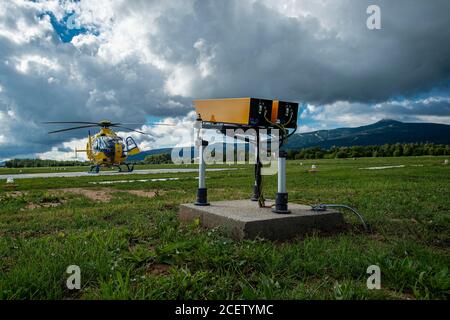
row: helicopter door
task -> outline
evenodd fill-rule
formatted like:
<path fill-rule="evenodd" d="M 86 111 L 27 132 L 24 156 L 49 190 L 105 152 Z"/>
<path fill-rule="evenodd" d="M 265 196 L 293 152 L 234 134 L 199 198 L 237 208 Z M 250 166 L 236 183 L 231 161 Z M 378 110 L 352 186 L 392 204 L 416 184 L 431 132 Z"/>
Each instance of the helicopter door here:
<path fill-rule="evenodd" d="M 126 148 L 128 155 L 134 155 L 140 153 L 140 151 L 136 143 L 132 137 L 127 137 L 125 141 L 126 143 Z"/>

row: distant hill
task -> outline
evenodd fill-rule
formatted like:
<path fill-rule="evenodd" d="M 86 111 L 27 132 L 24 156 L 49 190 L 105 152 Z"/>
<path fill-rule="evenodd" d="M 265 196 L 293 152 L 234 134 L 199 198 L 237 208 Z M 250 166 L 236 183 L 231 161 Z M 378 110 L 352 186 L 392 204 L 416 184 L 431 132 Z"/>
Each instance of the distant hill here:
<path fill-rule="evenodd" d="M 388 119 L 384 119 L 373 124 L 354 128 L 342 128 L 327 130 L 322 130 L 305 133 L 294 134 L 285 146 L 286 149 L 299 149 L 313 147 L 320 147 L 324 149 L 328 149 L 334 146 L 338 147 L 349 146 L 360 146 L 377 145 L 401 143 L 416 143 L 425 142 L 450 145 L 450 125 L 427 123 L 405 123 L 398 121 Z M 143 160 L 146 156 L 154 154 L 171 153 L 171 148 L 163 148 L 142 152 L 131 159 L 137 161 Z"/>
<path fill-rule="evenodd" d="M 438 144 L 450 144 L 450 125 L 427 123 L 405 123 L 398 121 L 386 119 L 377 122 L 373 124 L 354 128 L 341 128 L 329 130 L 323 130 L 306 133 L 296 134 L 291 137 L 286 145 L 286 149 L 298 149 L 312 147 L 320 147 L 326 149 L 335 146 L 339 147 L 344 146 L 359 146 L 378 145 L 400 143 L 411 143 L 428 142 Z"/>
<path fill-rule="evenodd" d="M 142 151 L 141 153 L 131 156 L 127 158 L 127 161 L 133 162 L 137 161 L 141 161 L 145 159 L 145 157 L 149 156 L 150 155 L 163 154 L 167 154 L 171 153 L 172 148 L 161 148 L 163 149 L 158 149 Z"/>

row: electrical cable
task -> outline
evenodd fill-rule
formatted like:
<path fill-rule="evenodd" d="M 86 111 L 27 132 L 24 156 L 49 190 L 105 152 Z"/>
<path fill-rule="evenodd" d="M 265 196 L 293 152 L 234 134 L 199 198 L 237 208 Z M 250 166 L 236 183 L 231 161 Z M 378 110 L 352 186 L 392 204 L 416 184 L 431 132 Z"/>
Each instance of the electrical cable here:
<path fill-rule="evenodd" d="M 258 199 L 257 199 L 259 207 L 264 208 L 270 208 L 275 205 L 267 206 L 265 204 L 265 200 L 263 192 L 263 180 L 261 176 L 261 170 L 262 164 L 260 160 L 259 154 L 260 134 L 258 128 L 256 128 L 256 139 L 252 141 L 248 138 L 236 136 L 237 135 L 230 136 L 242 141 L 247 142 L 247 141 L 252 144 L 256 144 L 257 150 L 257 157 L 255 167 L 255 173 L 256 189 L 258 193 Z M 293 112 L 290 113 L 289 119 L 285 124 L 277 123 L 273 122 L 267 118 L 267 111 L 266 109 L 263 116 L 266 121 L 275 127 L 281 129 L 281 137 L 279 137 L 280 145 L 279 147 L 281 147 L 287 139 L 295 133 L 297 129 L 297 125 L 294 129 L 290 134 L 285 127 L 292 121 L 293 116 Z M 226 132 L 221 132 L 227 135 L 229 134 Z M 274 138 L 272 137 L 270 141 Z"/>
<path fill-rule="evenodd" d="M 304 201 L 301 199 L 294 199 L 290 202 L 306 205 L 311 207 L 313 211 L 324 211 L 328 208 L 342 208 L 350 210 L 352 212 L 358 217 L 366 232 L 369 232 L 370 230 L 369 226 L 365 221 L 362 215 L 355 209 L 347 205 L 341 204 L 317 204 L 313 205 L 309 203 L 305 202 L 300 202 L 299 200 Z"/>
<path fill-rule="evenodd" d="M 313 211 L 321 211 L 325 210 L 329 207 L 330 208 L 342 208 L 350 210 L 352 212 L 358 217 L 362 224 L 366 232 L 370 231 L 369 230 L 368 226 L 365 221 L 361 214 L 355 209 L 347 205 L 341 204 L 321 204 L 312 206 Z"/>
<path fill-rule="evenodd" d="M 283 124 L 279 123 L 275 123 L 268 119 L 264 113 L 264 116 L 265 120 L 274 126 L 279 128 L 281 131 L 282 132 L 280 140 L 280 148 L 284 143 L 286 140 L 296 132 L 297 129 L 297 125 L 294 129 L 293 132 L 292 132 L 289 134 L 287 129 L 285 128 L 291 121 L 293 117 L 293 111 L 292 113 L 291 111 L 289 120 L 285 123 Z"/>
<path fill-rule="evenodd" d="M 259 158 L 259 142 L 260 138 L 259 135 L 259 131 L 257 131 L 257 137 L 256 141 L 258 148 L 257 163 L 255 173 L 257 175 L 255 178 L 257 182 L 257 188 L 259 195 L 258 200 L 258 204 L 260 208 L 271 208 L 275 206 L 275 204 L 268 206 L 264 205 L 266 200 L 263 193 L 263 180 L 258 169 L 260 170 L 261 164 Z M 274 126 L 279 128 L 281 130 L 280 147 L 281 147 L 288 137 L 295 133 L 297 127 L 295 127 L 293 132 L 289 134 L 285 127 L 290 123 L 293 117 L 293 112 L 290 113 L 290 117 L 288 121 L 284 124 L 278 123 L 273 122 L 267 118 L 267 112 L 265 112 L 264 117 L 266 121 Z"/>
<path fill-rule="evenodd" d="M 324 204 L 312 205 L 308 203 L 300 203 L 309 206 L 315 211 L 321 211 L 325 210 L 329 207 L 330 208 L 343 208 L 351 211 L 358 217 L 367 233 L 369 230 L 368 226 L 365 221 L 362 215 L 355 209 L 347 205 L 341 204 Z M 264 115 L 265 120 L 276 127 L 278 127 L 282 132 L 280 142 L 280 148 L 284 143 L 284 142 L 297 131 L 297 125 L 291 133 L 286 133 L 288 132 L 285 127 L 290 123 L 292 119 L 293 113 L 291 115 L 287 123 L 283 124 L 274 123 L 266 117 L 266 112 Z M 267 206 L 265 204 L 265 200 L 263 194 L 262 179 L 260 179 L 258 187 L 259 195 L 258 202 L 260 207 L 270 208 L 276 205 Z M 259 144 L 259 131 L 258 133 L 257 140 L 257 144 Z M 294 202 L 300 202 L 297 200 L 291 200 Z"/>

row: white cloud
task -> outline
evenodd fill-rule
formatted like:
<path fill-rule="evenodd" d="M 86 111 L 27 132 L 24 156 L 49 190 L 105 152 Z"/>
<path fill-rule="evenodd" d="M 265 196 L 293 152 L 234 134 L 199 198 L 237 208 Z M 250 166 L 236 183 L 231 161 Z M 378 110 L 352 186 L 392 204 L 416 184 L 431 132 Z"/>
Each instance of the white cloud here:
<path fill-rule="evenodd" d="M 450 98 L 448 95 L 436 96 L 423 98 L 396 100 L 390 100 L 375 104 L 354 103 L 346 101 L 338 101 L 334 103 L 321 106 L 316 106 L 312 108 L 308 107 L 307 117 L 317 122 L 329 127 L 344 126 L 354 127 L 373 123 L 383 119 L 394 119 L 406 122 L 429 122 L 446 124 L 450 124 Z"/>
<path fill-rule="evenodd" d="M 37 55 L 25 55 L 16 59 L 17 61 L 15 68 L 19 71 L 23 73 L 28 73 L 31 71 L 41 74 L 48 72 L 49 70 L 56 71 L 61 69 L 58 63 L 45 57 Z"/>
<path fill-rule="evenodd" d="M 320 128 L 314 127 L 307 125 L 300 125 L 297 131 L 299 133 L 305 133 L 314 131 L 319 130 L 320 130 Z"/>
<path fill-rule="evenodd" d="M 420 115 L 416 117 L 416 121 L 413 122 L 425 122 L 434 123 L 445 124 L 449 125 L 450 123 L 450 116 L 427 116 L 423 115 L 423 116 Z"/>
<path fill-rule="evenodd" d="M 192 95 L 192 86 L 195 79 L 196 69 L 192 66 L 181 65 L 175 66 L 165 82 L 165 89 L 168 94 L 174 96 L 178 95 L 188 97 Z"/>
<path fill-rule="evenodd" d="M 85 53 L 89 55 L 95 55 L 98 51 L 100 45 L 100 41 L 99 37 L 92 34 L 81 34 L 74 37 L 71 42 L 80 52 Z"/>
<path fill-rule="evenodd" d="M 67 160 L 73 160 L 84 161 L 88 159 L 85 152 L 79 152 L 75 153 L 75 150 L 82 150 L 86 149 L 87 138 L 85 139 L 73 139 L 67 142 L 63 142 L 61 145 L 52 147 L 50 151 L 39 153 L 36 154 L 37 158 L 42 159 Z"/>
<path fill-rule="evenodd" d="M 171 147 L 178 146 L 180 147 L 193 145 L 193 133 L 194 135 L 193 127 L 196 116 L 194 110 L 185 116 L 176 118 L 172 117 L 165 118 L 155 123 L 163 125 L 143 125 L 138 130 L 149 134 L 149 136 L 144 135 L 134 132 L 118 132 L 118 135 L 123 137 L 128 136 L 132 136 L 135 140 L 141 150 L 148 150 Z"/>
<path fill-rule="evenodd" d="M 447 12 L 450 8 L 449 1 L 435 0 L 432 7 L 425 1 L 379 1 L 383 11 L 383 32 L 368 32 L 365 22 L 368 1 L 296 0 L 163 1 L 125 0 L 65 1 L 54 0 L 41 2 L 13 0 L 0 2 L 0 135 L 7 137 L 0 151 L 0 157 L 49 152 L 48 156 L 61 157 L 60 150 L 51 148 L 85 136 L 84 130 L 49 137 L 45 132 L 53 128 L 44 127 L 40 122 L 51 120 L 99 120 L 105 118 L 115 121 L 143 123 L 149 115 L 177 123 L 177 128 L 143 128 L 155 134 L 155 139 L 138 138 L 143 149 L 185 143 L 191 124 L 189 116 L 194 98 L 254 96 L 271 97 L 308 103 L 300 118 L 308 122 L 301 130 L 327 126 L 366 124 L 384 117 L 393 117 L 407 121 L 426 119 L 448 123 L 450 100 L 441 99 L 439 90 L 447 92 L 450 49 Z M 75 11 L 75 22 L 89 31 L 78 35 L 68 43 L 62 43 L 45 12 L 51 12 L 58 20 Z M 426 24 L 420 24 L 424 9 L 431 18 Z M 425 92 L 430 93 L 422 102 L 412 97 Z M 391 98 L 404 95 L 405 100 L 394 102 Z"/>
<path fill-rule="evenodd" d="M 0 8 L 0 38 L 4 37 L 18 45 L 28 43 L 37 39 L 43 39 L 48 40 L 47 36 L 52 30 L 49 18 L 45 17 L 42 19 L 38 19 L 34 14 L 35 10 L 39 8 L 40 5 L 30 1 L 18 0 L 16 1 L 2 1 Z M 23 14 L 15 15 L 13 14 L 20 10 Z"/>
<path fill-rule="evenodd" d="M 201 78 L 205 78 L 208 76 L 213 74 L 214 68 L 213 61 L 215 57 L 215 47 L 210 47 L 204 39 L 200 38 L 194 44 L 194 48 L 198 50 L 199 54 L 197 61 L 197 65 Z"/>

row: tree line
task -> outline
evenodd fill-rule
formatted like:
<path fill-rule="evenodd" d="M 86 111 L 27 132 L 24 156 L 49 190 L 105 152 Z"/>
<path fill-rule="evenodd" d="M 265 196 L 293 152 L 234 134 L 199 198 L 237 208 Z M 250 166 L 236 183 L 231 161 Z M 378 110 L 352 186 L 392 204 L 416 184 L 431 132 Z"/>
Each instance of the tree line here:
<path fill-rule="evenodd" d="M 89 164 L 89 162 L 83 161 L 63 161 L 55 160 L 35 159 L 12 159 L 4 162 L 7 168 L 15 168 L 38 167 L 58 167 L 79 166 L 84 166 Z"/>
<path fill-rule="evenodd" d="M 391 144 L 364 146 L 340 147 L 334 147 L 327 149 L 319 147 L 314 147 L 295 150 L 291 149 L 287 150 L 288 157 L 287 158 L 291 160 L 296 159 L 320 159 L 349 158 L 372 157 L 389 157 L 412 156 L 419 156 L 430 155 L 435 156 L 446 155 L 450 155 L 450 145 L 446 145 L 429 143 L 406 143 L 404 144 L 399 143 L 395 144 Z M 172 163 L 170 154 L 157 154 L 148 156 L 145 159 L 142 163 L 149 164 L 165 164 Z M 248 150 L 245 153 L 245 158 L 248 162 Z M 235 150 L 235 159 L 237 159 L 236 154 Z M 224 161 L 226 160 L 224 154 Z"/>
<path fill-rule="evenodd" d="M 287 151 L 288 155 L 288 159 L 318 159 L 349 158 L 372 157 L 387 157 L 416 156 L 431 155 L 435 156 L 446 155 L 450 155 L 450 145 L 446 145 L 429 143 L 412 143 L 404 144 L 399 143 L 392 144 L 365 146 L 339 147 L 334 147 L 327 149 L 319 147 L 314 147 L 295 150 L 291 149 Z M 90 163 L 86 161 L 64 161 L 36 159 L 13 159 L 5 162 L 5 166 L 9 168 L 42 167 L 86 166 Z M 167 153 L 146 156 L 143 161 L 136 162 L 140 164 L 168 164 L 172 163 L 171 159 L 171 155 Z M 246 160 L 248 160 L 248 150 L 245 155 Z"/>
<path fill-rule="evenodd" d="M 333 147 L 329 149 L 324 149 L 319 147 L 315 147 L 296 150 L 288 150 L 288 159 L 302 159 L 343 158 L 378 157 L 390 157 L 413 156 L 419 156 L 430 155 L 435 156 L 446 155 L 450 155 L 450 145 L 445 145 L 429 143 L 410 143 L 404 144 L 398 143 L 396 144 L 390 144 L 366 146 L 338 147 Z"/>
<path fill-rule="evenodd" d="M 143 162 L 143 164 L 171 164 L 172 162 L 171 158 L 171 154 L 165 153 L 161 154 L 158 154 L 146 156 Z"/>

